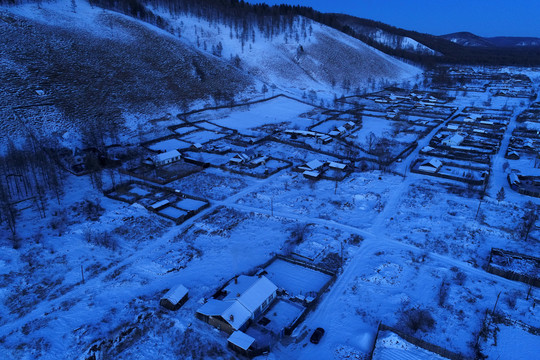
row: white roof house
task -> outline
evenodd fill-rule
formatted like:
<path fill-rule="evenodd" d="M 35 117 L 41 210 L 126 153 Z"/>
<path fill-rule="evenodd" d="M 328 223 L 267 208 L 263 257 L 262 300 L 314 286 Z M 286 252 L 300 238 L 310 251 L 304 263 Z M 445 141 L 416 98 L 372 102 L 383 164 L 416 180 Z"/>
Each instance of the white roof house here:
<path fill-rule="evenodd" d="M 276 296 L 277 286 L 265 277 L 249 276 L 241 275 L 236 278 L 227 285 L 223 290 L 227 295 L 221 300 L 211 299 L 200 308 L 197 313 L 210 317 L 220 317 L 235 330 L 239 330 L 251 319 L 266 309 Z"/>
<path fill-rule="evenodd" d="M 422 163 L 419 167 L 419 169 L 423 171 L 435 173 L 436 172 L 441 168 L 443 164 L 441 160 L 433 158 L 430 159 L 430 160 L 422 162 Z"/>
<path fill-rule="evenodd" d="M 460 145 L 463 141 L 465 137 L 463 135 L 459 134 L 455 134 L 446 138 L 442 141 L 442 144 L 448 146 L 456 146 Z"/>
<path fill-rule="evenodd" d="M 232 333 L 228 339 L 228 342 L 234 345 L 243 350 L 247 351 L 255 341 L 255 339 L 241 331 L 236 331 Z"/>
<path fill-rule="evenodd" d="M 238 301 L 224 301 L 213 299 L 211 299 L 199 309 L 197 312 L 207 316 L 218 316 L 222 317 L 224 321 L 228 323 L 233 329 L 238 330 L 250 319 L 252 314 L 243 306 Z"/>
<path fill-rule="evenodd" d="M 179 150 L 171 150 L 164 153 L 157 154 L 154 158 L 154 163 L 159 165 L 160 164 L 165 164 L 174 162 L 180 160 L 181 156 L 181 154 L 177 151 Z"/>
<path fill-rule="evenodd" d="M 324 165 L 324 163 L 318 160 L 313 160 L 299 167 L 302 170 L 308 171 L 312 171 L 316 170 L 320 168 Z"/>
<path fill-rule="evenodd" d="M 258 308 L 263 304 L 265 300 L 272 296 L 277 290 L 277 286 L 264 276 L 257 277 L 241 275 L 234 281 L 229 284 L 223 291 L 229 292 L 223 301 L 236 300 L 252 313 L 255 313 Z"/>

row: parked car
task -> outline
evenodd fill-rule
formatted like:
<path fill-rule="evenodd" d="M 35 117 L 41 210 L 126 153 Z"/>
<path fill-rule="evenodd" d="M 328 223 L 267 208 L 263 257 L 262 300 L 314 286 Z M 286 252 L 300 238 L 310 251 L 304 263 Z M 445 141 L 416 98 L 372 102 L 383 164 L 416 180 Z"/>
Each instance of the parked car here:
<path fill-rule="evenodd" d="M 314 344 L 318 344 L 323 335 L 324 335 L 325 331 L 324 329 L 319 327 L 313 333 L 310 339 L 310 342 Z"/>

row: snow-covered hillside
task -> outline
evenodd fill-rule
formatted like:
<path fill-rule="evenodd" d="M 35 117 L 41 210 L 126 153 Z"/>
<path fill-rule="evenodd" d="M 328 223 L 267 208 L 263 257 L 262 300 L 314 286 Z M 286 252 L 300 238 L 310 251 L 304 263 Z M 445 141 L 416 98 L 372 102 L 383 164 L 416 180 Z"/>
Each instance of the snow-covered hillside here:
<path fill-rule="evenodd" d="M 216 48 L 222 49 L 222 57 L 226 59 L 238 58 L 240 66 L 261 81 L 287 91 L 294 93 L 308 89 L 324 93 L 342 93 L 354 88 L 366 86 L 370 81 L 393 82 L 412 77 L 420 73 L 419 69 L 404 63 L 368 46 L 362 42 L 327 26 L 302 17 L 296 17 L 289 28 L 283 32 L 269 37 L 258 29 L 254 29 L 245 39 L 238 31 L 227 25 L 209 22 L 196 17 L 182 16 L 173 16 L 159 9 L 151 10 L 169 21 L 171 25 L 183 38 L 194 46 L 214 54 Z"/>
<path fill-rule="evenodd" d="M 440 53 L 409 37 L 391 34 L 380 29 L 378 29 L 369 35 L 377 42 L 384 45 L 394 48 L 418 53 L 422 54 L 433 55 L 441 55 Z"/>
<path fill-rule="evenodd" d="M 418 74 L 420 70 L 390 57 L 340 32 L 303 18 L 296 18 L 288 29 L 267 37 L 258 29 L 249 34 L 240 34 L 232 26 L 208 22 L 196 17 L 171 15 L 157 9 L 152 10 L 163 17 L 168 31 L 121 14 L 95 7 L 83 1 L 58 0 L 54 2 L 0 7 L 0 34 L 4 40 L 0 46 L 0 61 L 4 70 L 0 76 L 2 130 L 11 134 L 13 139 L 25 136 L 29 129 L 37 136 L 55 134 L 61 140 L 67 132 L 79 134 L 96 120 L 98 128 L 111 128 L 109 137 L 116 137 L 127 128 L 135 129 L 137 124 L 169 113 L 173 115 L 191 108 L 262 96 L 263 82 L 266 93 L 286 92 L 298 97 L 311 92 L 313 103 L 360 88 L 398 82 Z M 45 112 L 53 117 L 25 113 L 14 115 L 11 109 L 45 104 L 49 107 Z M 138 118 L 134 123 L 124 121 Z M 41 129 L 47 122 L 47 131 Z"/>

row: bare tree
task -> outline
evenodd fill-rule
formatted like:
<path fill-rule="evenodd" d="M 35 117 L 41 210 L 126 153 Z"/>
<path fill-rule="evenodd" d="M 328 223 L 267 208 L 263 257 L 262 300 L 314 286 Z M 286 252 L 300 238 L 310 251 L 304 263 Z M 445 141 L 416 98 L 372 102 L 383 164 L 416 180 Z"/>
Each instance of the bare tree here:
<path fill-rule="evenodd" d="M 500 187 L 502 188 L 497 192 L 496 198 L 498 202 L 499 203 L 505 199 L 505 192 L 504 187 Z"/>

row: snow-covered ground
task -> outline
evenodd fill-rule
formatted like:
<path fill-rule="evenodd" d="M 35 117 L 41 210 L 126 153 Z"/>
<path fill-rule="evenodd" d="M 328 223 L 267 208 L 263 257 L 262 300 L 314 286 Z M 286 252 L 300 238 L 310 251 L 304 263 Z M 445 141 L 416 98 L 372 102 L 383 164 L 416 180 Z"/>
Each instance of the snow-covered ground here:
<path fill-rule="evenodd" d="M 515 193 L 507 185 L 503 156 L 515 117 L 511 118 L 499 151 L 492 159 L 492 173 L 485 198 L 480 202 L 479 190 L 460 183 L 408 172 L 408 168 L 434 134 L 450 121 L 445 118 L 420 140 L 417 149 L 385 171 L 378 170 L 354 171 L 342 181 L 312 181 L 287 168 L 263 180 L 210 167 L 170 183 L 166 187 L 210 200 L 210 207 L 177 226 L 137 204 L 130 205 L 104 197 L 94 186 L 90 176 L 68 176 L 59 202 L 47 188 L 47 205 L 42 217 L 35 207 L 39 199 L 20 203 L 16 227 L 20 240 L 16 247 L 5 222 L 0 229 L 0 355 L 7 359 L 42 359 L 85 358 L 94 343 L 101 358 L 130 359 L 229 359 L 237 356 L 226 347 L 227 335 L 194 317 L 204 298 L 208 298 L 235 275 L 251 273 L 278 254 L 295 254 L 338 269 L 337 279 L 290 337 L 284 337 L 273 346 L 267 359 L 364 359 L 372 350 L 378 323 L 382 322 L 434 344 L 471 357 L 487 311 L 494 308 L 532 326 L 539 327 L 538 289 L 483 271 L 493 247 L 539 256 L 539 231 L 533 228 L 527 240 L 518 234 L 527 201 L 540 205 L 540 200 Z M 324 110 L 282 97 L 248 107 L 201 112 L 186 121 L 207 121 L 208 131 L 193 133 L 191 140 L 204 140 L 216 124 L 251 134 L 266 125 L 279 132 L 291 127 L 306 128 L 325 118 Z M 302 294 L 314 292 L 328 280 L 328 275 L 273 263 L 267 271 L 283 287 Z M 271 141 L 253 147 L 270 155 L 299 163 L 316 159 L 341 160 L 311 150 Z M 185 17 L 177 22 L 185 38 L 195 30 L 210 48 L 213 42 L 230 36 L 224 27 Z M 305 51 L 317 51 L 338 38 L 348 50 L 365 46 L 321 26 L 305 39 Z M 180 283 L 189 289 L 189 301 L 177 312 L 166 311 L 157 304 L 166 290 Z M 527 336 L 519 347 L 512 347 L 515 328 L 500 329 L 502 352 L 532 354 L 538 348 L 539 336 Z M 272 313 L 274 324 L 286 322 L 300 313 L 298 307 L 278 302 Z M 486 92 L 457 97 L 450 105 L 458 109 L 485 103 L 491 95 Z M 512 107 L 514 116 L 529 104 L 512 98 L 492 97 L 490 108 Z M 266 64 L 245 63 L 252 69 L 269 67 L 264 82 L 280 78 L 271 70 L 291 63 L 291 57 Z M 199 204 L 195 200 L 165 211 L 175 217 Z M 366 117 L 366 131 L 386 131 L 387 120 L 382 124 Z M 310 334 L 319 326 L 327 330 L 317 346 L 309 342 Z M 224 42 L 224 54 L 243 54 L 235 41 Z M 263 53 L 271 47 L 267 42 L 255 43 L 243 50 Z M 305 75 L 290 87 L 315 86 L 316 81 Z M 276 38 L 270 43 L 286 55 L 294 50 Z M 411 313 L 423 314 L 423 323 L 415 329 Z M 106 187 L 113 185 L 112 169 L 102 177 Z M 134 185 L 129 192 L 144 196 L 148 190 Z M 495 195 L 504 186 L 507 196 L 499 201 Z M 178 143 L 161 142 L 165 150 Z M 173 126 L 180 121 L 172 116 L 169 122 Z M 503 353 L 489 352 L 490 360 Z M 415 73 L 408 66 L 402 72 Z M 303 69 L 311 69 L 307 59 Z"/>

